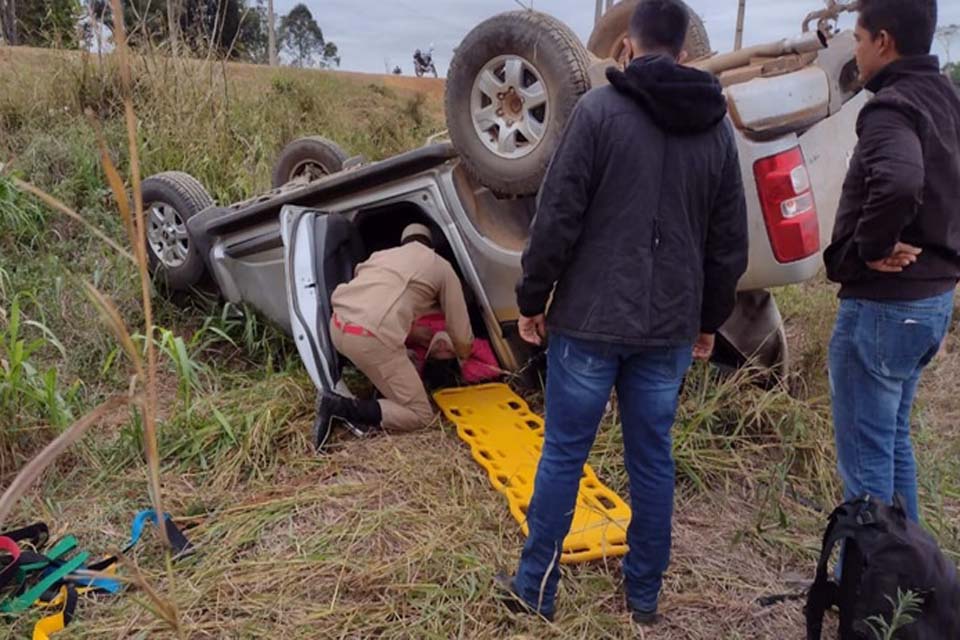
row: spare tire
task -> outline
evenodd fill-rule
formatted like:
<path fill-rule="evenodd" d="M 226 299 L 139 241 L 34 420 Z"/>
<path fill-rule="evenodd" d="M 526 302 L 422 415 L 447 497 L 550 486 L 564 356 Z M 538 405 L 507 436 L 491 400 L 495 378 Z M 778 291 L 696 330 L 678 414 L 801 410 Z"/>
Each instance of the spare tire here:
<path fill-rule="evenodd" d="M 274 164 L 271 183 L 273 188 L 277 188 L 297 178 L 303 178 L 310 181 L 341 171 L 348 155 L 335 142 L 320 136 L 310 136 L 293 140 L 283 148 Z"/>
<path fill-rule="evenodd" d="M 468 34 L 454 54 L 447 77 L 445 107 L 449 135 L 466 168 L 480 183 L 501 195 L 522 196 L 536 193 L 577 101 L 589 88 L 587 53 L 573 32 L 559 20 L 540 12 L 522 10 L 500 14 L 481 23 Z"/>
<path fill-rule="evenodd" d="M 603 59 L 611 58 L 622 64 L 626 62 L 623 41 L 628 35 L 630 19 L 640 0 L 621 0 L 608 11 L 597 23 L 588 41 L 587 48 L 591 53 Z M 691 61 L 711 55 L 712 51 L 706 29 L 702 19 L 689 5 L 690 22 L 684 47 L 687 54 L 687 60 Z"/>
<path fill-rule="evenodd" d="M 189 233 L 186 223 L 193 216 L 214 204 L 213 200 L 201 184 L 189 174 L 177 171 L 170 171 L 151 176 L 144 180 L 141 186 L 145 222 L 144 226 L 148 262 L 151 270 L 160 282 L 175 291 L 186 291 L 199 284 L 205 273 L 205 262 Z"/>

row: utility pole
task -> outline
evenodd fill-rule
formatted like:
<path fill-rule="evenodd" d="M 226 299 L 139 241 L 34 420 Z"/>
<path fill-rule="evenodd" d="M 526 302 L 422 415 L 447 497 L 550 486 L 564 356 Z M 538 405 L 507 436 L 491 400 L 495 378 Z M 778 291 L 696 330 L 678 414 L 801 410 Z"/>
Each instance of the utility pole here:
<path fill-rule="evenodd" d="M 88 15 L 96 40 L 98 59 L 102 61 L 102 35 L 103 26 L 100 20 L 98 19 L 95 11 L 94 10 L 94 2 L 87 2 Z"/>
<path fill-rule="evenodd" d="M 0 42 L 4 43 L 11 46 L 16 46 L 18 43 L 16 12 L 16 0 L 0 0 Z"/>
<path fill-rule="evenodd" d="M 168 31 L 172 54 L 175 57 L 179 57 L 180 50 L 179 25 L 180 16 L 179 7 L 180 0 L 167 0 Z"/>
<path fill-rule="evenodd" d="M 595 17 L 595 26 L 607 10 L 608 12 L 613 5 L 614 5 L 616 0 L 596 0 Z"/>
<path fill-rule="evenodd" d="M 268 50 L 269 66 L 278 66 L 275 26 L 274 4 L 272 0 L 267 0 L 268 39 Z"/>
<path fill-rule="evenodd" d="M 735 41 L 734 50 L 738 51 L 742 49 L 745 17 L 746 0 L 739 0 L 738 16 L 737 21 L 736 36 Z"/>
<path fill-rule="evenodd" d="M 953 63 L 951 55 L 951 47 L 954 41 L 960 34 L 960 25 L 952 24 L 937 29 L 936 34 L 936 39 L 940 42 L 943 47 L 947 64 Z"/>

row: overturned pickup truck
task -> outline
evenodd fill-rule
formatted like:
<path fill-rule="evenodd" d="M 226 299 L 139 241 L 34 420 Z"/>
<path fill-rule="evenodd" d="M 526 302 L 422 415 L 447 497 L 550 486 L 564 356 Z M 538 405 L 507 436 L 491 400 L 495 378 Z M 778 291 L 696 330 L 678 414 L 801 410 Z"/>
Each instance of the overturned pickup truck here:
<path fill-rule="evenodd" d="M 251 200 L 217 207 L 201 185 L 186 173 L 168 172 L 151 177 L 143 183 L 148 253 L 158 278 L 173 289 L 188 290 L 207 278 L 229 302 L 248 303 L 291 334 L 317 388 L 332 389 L 339 383 L 341 364 L 328 335 L 331 293 L 337 285 L 352 278 L 354 266 L 372 252 L 395 245 L 404 226 L 416 221 L 433 228 L 440 252 L 455 266 L 463 282 L 476 334 L 489 339 L 503 369 L 519 374 L 535 354 L 518 337 L 514 287 L 521 273 L 520 259 L 534 211 L 536 192 L 568 118 L 581 94 L 605 82 L 604 69 L 616 64 L 634 0 L 624 0 L 601 17 L 586 50 L 567 26 L 547 14 L 518 10 L 493 17 L 472 29 L 454 55 L 447 81 L 446 106 L 449 140 L 371 164 L 349 157 L 333 143 L 316 136 L 294 141 L 283 150 L 274 168 L 273 190 Z M 827 10 L 810 16 L 800 37 L 722 55 L 713 55 L 702 22 L 694 18 L 686 47 L 693 66 L 716 73 L 724 86 L 736 134 L 749 212 L 749 268 L 739 284 L 737 311 L 720 332 L 715 360 L 731 367 L 753 362 L 783 373 L 789 362 L 781 318 L 767 289 L 808 280 L 819 271 L 821 243 L 832 228 L 846 166 L 855 144 L 854 122 L 865 99 L 858 86 L 852 34 L 834 29 L 841 7 L 832 2 Z"/>

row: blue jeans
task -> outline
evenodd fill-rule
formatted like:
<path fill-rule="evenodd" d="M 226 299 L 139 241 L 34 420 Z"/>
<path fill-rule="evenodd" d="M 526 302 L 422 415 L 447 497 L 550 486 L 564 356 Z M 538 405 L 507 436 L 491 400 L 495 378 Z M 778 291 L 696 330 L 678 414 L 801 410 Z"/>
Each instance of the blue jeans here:
<path fill-rule="evenodd" d="M 868 494 L 890 504 L 897 493 L 903 497 L 908 517 L 919 521 L 916 468 L 910 433 L 911 410 L 921 373 L 937 353 L 949 327 L 953 309 L 953 291 L 943 295 L 918 301 L 877 302 L 858 299 L 842 299 L 829 351 L 830 385 L 839 471 L 847 501 Z"/>
<path fill-rule="evenodd" d="M 692 360 L 692 344 L 677 348 L 646 349 L 585 341 L 552 334 L 548 351 L 545 440 L 527 516 L 529 534 L 512 587 L 534 609 L 552 616 L 559 575 L 559 562 L 563 541 L 569 531 L 578 494 L 580 478 L 612 389 L 616 387 L 622 421 L 625 462 L 630 481 L 632 517 L 626 536 L 630 551 L 623 562 L 627 596 L 631 607 L 649 612 L 656 609 L 663 573 L 669 564 L 675 475 L 670 431 L 675 418 L 680 387 Z"/>

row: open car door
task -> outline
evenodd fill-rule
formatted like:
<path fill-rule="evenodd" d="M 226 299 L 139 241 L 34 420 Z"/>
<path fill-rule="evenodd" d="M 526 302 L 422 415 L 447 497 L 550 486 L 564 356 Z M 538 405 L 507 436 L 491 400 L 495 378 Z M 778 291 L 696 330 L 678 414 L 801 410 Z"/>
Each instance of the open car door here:
<path fill-rule="evenodd" d="M 280 212 L 281 232 L 284 249 L 285 277 L 292 333 L 299 353 L 312 380 L 319 390 L 333 392 L 340 382 L 341 362 L 331 340 L 329 325 L 332 314 L 330 298 L 336 286 L 352 279 L 356 265 L 365 258 L 363 244 L 354 224 L 344 216 L 300 207 L 286 206 Z"/>

